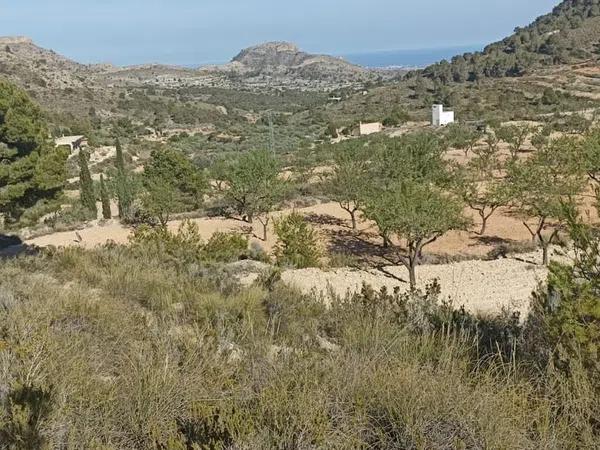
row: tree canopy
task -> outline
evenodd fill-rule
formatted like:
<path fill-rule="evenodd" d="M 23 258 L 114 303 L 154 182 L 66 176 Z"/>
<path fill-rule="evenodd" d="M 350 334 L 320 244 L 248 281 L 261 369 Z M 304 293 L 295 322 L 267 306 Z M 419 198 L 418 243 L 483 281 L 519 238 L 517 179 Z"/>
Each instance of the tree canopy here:
<path fill-rule="evenodd" d="M 266 150 L 256 150 L 244 154 L 231 164 L 225 178 L 227 185 L 225 193 L 225 201 L 247 222 L 252 223 L 253 219 L 258 216 L 268 214 L 276 203 L 281 200 L 285 186 L 283 181 L 280 177 L 280 163 L 271 152 Z"/>
<path fill-rule="evenodd" d="M 34 104 L 25 92 L 5 81 L 0 80 L 0 213 L 5 215 L 8 221 L 17 221 L 25 210 L 35 205 L 39 200 L 53 198 L 61 191 L 66 179 L 66 170 L 65 163 L 68 156 L 68 150 L 64 148 L 55 148 L 49 141 L 49 133 L 40 108 Z"/>
<path fill-rule="evenodd" d="M 532 157 L 522 161 L 513 161 L 509 166 L 507 175 L 512 191 L 513 205 L 516 210 L 523 218 L 523 222 L 532 236 L 539 244 L 543 251 L 543 263 L 548 265 L 548 248 L 558 234 L 558 227 L 565 219 L 565 204 L 571 204 L 575 201 L 575 197 L 582 191 L 584 184 L 581 175 L 583 166 L 578 144 L 573 138 L 561 138 L 550 141 L 545 147 L 538 150 Z M 534 220 L 536 224 L 532 225 L 527 220 Z"/>
<path fill-rule="evenodd" d="M 514 34 L 498 42 L 489 45 L 481 52 L 468 53 L 456 56 L 449 61 L 444 60 L 425 69 L 424 75 L 442 83 L 474 81 L 487 77 L 493 78 L 521 76 L 531 68 L 559 64 L 567 64 L 592 58 L 596 50 L 598 34 L 591 20 L 600 16 L 600 5 L 597 0 L 564 0 L 549 13 L 538 18 L 530 25 L 515 30 Z M 586 32 L 582 33 L 583 28 Z"/>

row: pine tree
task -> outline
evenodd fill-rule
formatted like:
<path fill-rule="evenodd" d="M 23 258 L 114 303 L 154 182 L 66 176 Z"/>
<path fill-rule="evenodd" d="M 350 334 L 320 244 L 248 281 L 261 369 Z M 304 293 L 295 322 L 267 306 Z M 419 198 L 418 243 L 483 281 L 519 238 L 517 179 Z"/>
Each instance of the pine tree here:
<path fill-rule="evenodd" d="M 100 177 L 100 192 L 102 207 L 102 215 L 104 219 L 108 220 L 112 218 L 110 199 L 107 188 L 105 184 L 103 174 Z"/>
<path fill-rule="evenodd" d="M 49 133 L 46 121 L 40 108 L 31 99 L 26 92 L 6 81 L 0 80 L 0 217 L 4 217 L 7 224 L 17 222 L 24 212 L 33 207 L 42 199 L 57 199 L 63 188 L 67 177 L 66 162 L 69 151 L 63 147 L 55 148 L 48 138 Z"/>
<path fill-rule="evenodd" d="M 88 154 L 82 148 L 79 153 L 80 183 L 80 199 L 83 207 L 90 211 L 90 213 L 95 218 L 97 214 L 96 200 L 94 190 L 93 183 L 88 165 Z"/>
<path fill-rule="evenodd" d="M 132 194 L 127 172 L 125 166 L 125 165 L 122 147 L 119 139 L 117 137 L 116 144 L 116 165 L 117 173 L 115 186 L 118 205 L 118 209 L 119 217 L 122 219 L 126 218 L 129 214 L 132 201 Z"/>

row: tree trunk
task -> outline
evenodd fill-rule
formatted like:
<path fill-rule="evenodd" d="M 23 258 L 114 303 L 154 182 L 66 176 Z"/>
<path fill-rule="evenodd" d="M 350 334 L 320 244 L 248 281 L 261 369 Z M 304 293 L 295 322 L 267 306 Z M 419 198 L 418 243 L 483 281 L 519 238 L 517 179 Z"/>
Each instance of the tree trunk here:
<path fill-rule="evenodd" d="M 356 215 L 356 211 L 351 211 L 350 214 L 351 215 L 352 229 L 353 231 L 357 231 L 357 224 Z"/>
<path fill-rule="evenodd" d="M 382 233 L 383 243 L 383 248 L 385 248 L 386 249 L 391 247 L 391 242 L 387 235 L 383 234 Z"/>
<path fill-rule="evenodd" d="M 411 290 L 417 289 L 416 288 L 416 258 L 412 258 L 408 266 L 409 276 L 409 281 Z"/>
<path fill-rule="evenodd" d="M 548 266 L 549 262 L 549 243 L 546 243 L 542 242 L 541 247 L 542 245 L 543 257 L 543 264 L 544 266 Z"/>
<path fill-rule="evenodd" d="M 268 227 L 270 220 L 270 218 L 268 217 L 263 221 L 261 221 L 263 228 L 263 241 L 265 241 L 266 243 L 268 236 Z"/>
<path fill-rule="evenodd" d="M 479 214 L 482 221 L 482 224 L 480 230 L 478 234 L 481 236 L 482 236 L 485 234 L 487 226 L 487 222 L 489 217 L 488 215 L 487 217 L 483 211 L 479 211 Z"/>

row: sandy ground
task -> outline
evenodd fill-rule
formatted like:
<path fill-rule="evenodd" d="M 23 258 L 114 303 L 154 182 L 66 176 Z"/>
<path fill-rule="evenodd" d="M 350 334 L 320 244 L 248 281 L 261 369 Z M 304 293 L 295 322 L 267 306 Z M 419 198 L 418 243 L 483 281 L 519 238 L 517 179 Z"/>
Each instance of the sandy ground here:
<path fill-rule="evenodd" d="M 437 277 L 441 285 L 443 299 L 451 299 L 456 307 L 464 306 L 471 312 L 488 314 L 499 313 L 505 308 L 526 314 L 531 294 L 546 277 L 546 269 L 540 266 L 541 256 L 535 253 L 513 258 L 490 261 L 473 260 L 439 265 L 424 265 L 418 268 L 417 275 L 421 288 Z M 295 210 L 306 216 L 320 234 L 324 250 L 331 252 L 348 253 L 362 262 L 375 267 L 382 264 L 380 240 L 372 224 L 364 221 L 359 222 L 360 233 L 355 233 L 349 228 L 349 215 L 335 203 L 326 203 Z M 341 296 L 361 289 L 364 282 L 378 290 L 382 287 L 408 289 L 406 269 L 396 266 L 387 266 L 380 269 L 362 270 L 347 268 L 325 271 L 318 269 L 292 270 L 284 272 L 283 281 L 306 292 L 313 291 L 327 299 L 331 291 Z M 444 256 L 472 258 L 483 256 L 500 243 L 529 241 L 530 237 L 520 220 L 504 211 L 491 219 L 487 236 L 481 237 L 465 232 L 451 232 L 426 249 L 426 257 Z M 83 230 L 57 233 L 28 240 L 27 244 L 39 246 L 64 246 L 77 245 L 90 248 L 112 241 L 126 244 L 132 231 L 113 220 L 105 223 L 96 221 Z M 262 227 L 258 222 L 251 226 L 238 220 L 221 218 L 192 219 L 198 226 L 203 239 L 208 239 L 217 231 L 235 231 L 247 234 L 251 241 L 269 251 L 276 244 L 271 227 L 266 243 L 257 237 L 262 235 Z M 169 228 L 175 230 L 180 226 L 180 220 L 170 222 Z M 291 209 L 274 213 L 275 217 L 290 213 Z"/>
<path fill-rule="evenodd" d="M 500 313 L 503 309 L 520 312 L 523 319 L 529 309 L 531 295 L 541 283 L 547 279 L 547 269 L 531 262 L 540 260 L 540 254 L 534 253 L 515 258 L 486 261 L 473 260 L 449 264 L 420 266 L 417 270 L 419 287 L 423 288 L 436 278 L 439 282 L 442 290 L 442 299 L 451 301 L 454 307 L 458 308 L 464 306 L 466 310 L 476 314 L 491 315 Z M 317 294 L 326 301 L 331 301 L 332 295 L 341 297 L 360 291 L 364 283 L 378 290 L 385 286 L 390 292 L 397 288 L 402 292 L 409 290 L 407 270 L 403 267 L 390 266 L 377 270 L 363 270 L 346 268 L 327 271 L 316 269 L 290 270 L 283 273 L 282 278 L 284 282 L 299 289 L 303 292 Z"/>
<path fill-rule="evenodd" d="M 328 253 L 344 253 L 364 257 L 380 252 L 380 239 L 373 224 L 367 221 L 359 221 L 359 233 L 355 233 L 351 230 L 349 216 L 337 203 L 325 203 L 305 208 L 299 208 L 294 210 L 306 216 L 310 223 L 319 231 L 324 249 Z M 499 243 L 525 241 L 531 237 L 519 219 L 501 213 L 490 220 L 487 236 L 479 237 L 469 232 L 453 232 L 449 233 L 427 248 L 427 253 L 432 255 L 476 257 L 485 255 Z M 60 232 L 29 239 L 26 243 L 43 247 L 50 245 L 56 246 L 81 245 L 87 248 L 92 248 L 110 241 L 118 243 L 127 243 L 132 230 L 122 225 L 116 220 L 104 222 L 94 221 L 84 230 Z M 275 244 L 271 220 L 267 241 L 262 241 L 262 225 L 257 221 L 252 225 L 235 219 L 219 218 L 199 218 L 190 220 L 198 224 L 202 237 L 207 240 L 217 231 L 234 231 L 244 233 L 267 250 L 271 250 Z M 181 219 L 169 222 L 169 229 L 176 230 L 181 224 Z M 274 218 L 291 213 L 292 209 L 272 213 Z M 112 204 L 113 214 L 116 214 L 116 207 Z"/>

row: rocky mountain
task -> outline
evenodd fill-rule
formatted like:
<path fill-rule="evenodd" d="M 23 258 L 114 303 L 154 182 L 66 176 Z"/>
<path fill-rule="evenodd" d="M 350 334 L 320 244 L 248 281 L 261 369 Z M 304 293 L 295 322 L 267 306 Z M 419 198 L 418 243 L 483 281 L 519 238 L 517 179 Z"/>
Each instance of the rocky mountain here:
<path fill-rule="evenodd" d="M 218 70 L 233 71 L 240 74 L 253 75 L 286 76 L 313 79 L 326 79 L 337 78 L 341 80 L 353 80 L 373 78 L 376 73 L 333 56 L 309 54 L 299 49 L 295 44 L 287 42 L 268 42 L 250 47 L 241 51 L 228 65 L 218 67 Z"/>
<path fill-rule="evenodd" d="M 450 82 L 472 81 L 483 78 L 493 78 L 521 76 L 540 68 L 585 62 L 596 61 L 600 52 L 600 0 L 564 0 L 554 8 L 552 12 L 538 18 L 528 26 L 516 29 L 514 34 L 498 42 L 488 45 L 483 51 L 456 56 L 450 62 L 444 61 L 426 68 L 424 72 L 428 77 L 445 83 Z"/>

